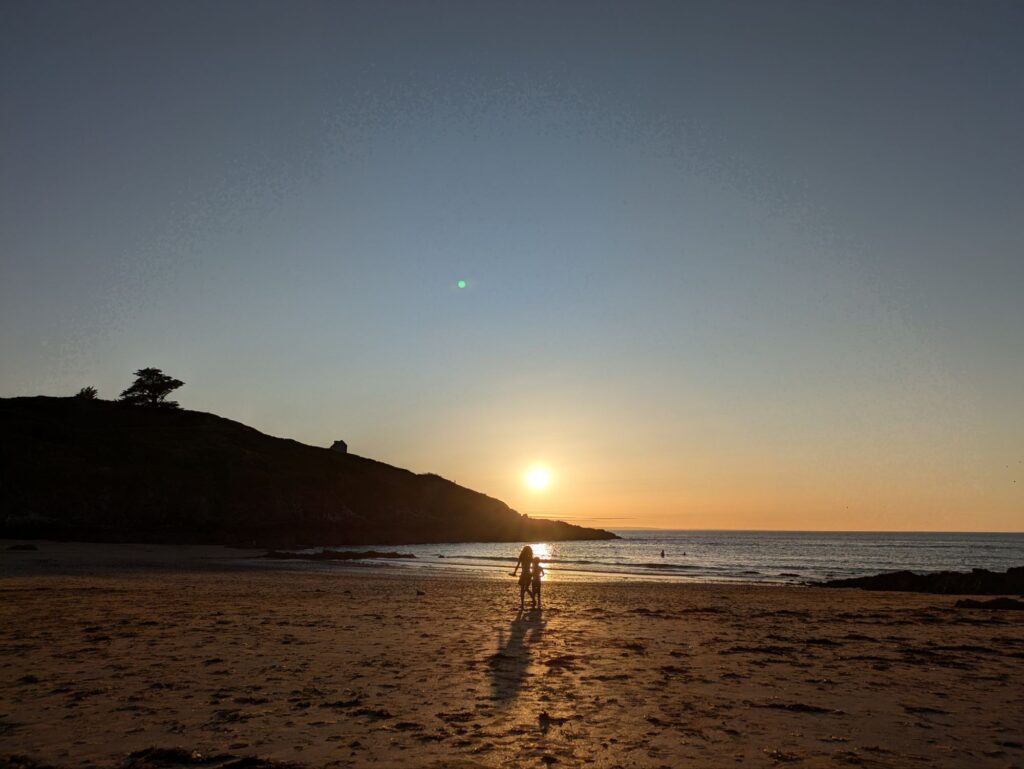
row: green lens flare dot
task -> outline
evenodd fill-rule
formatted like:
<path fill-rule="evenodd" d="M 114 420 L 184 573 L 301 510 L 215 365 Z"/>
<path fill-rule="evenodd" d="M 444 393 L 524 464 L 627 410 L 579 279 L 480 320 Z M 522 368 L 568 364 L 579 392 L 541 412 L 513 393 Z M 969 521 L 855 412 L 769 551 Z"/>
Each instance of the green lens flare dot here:
<path fill-rule="evenodd" d="M 462 289 L 466 288 L 467 284 L 465 280 L 459 280 L 457 283 L 457 288 Z"/>

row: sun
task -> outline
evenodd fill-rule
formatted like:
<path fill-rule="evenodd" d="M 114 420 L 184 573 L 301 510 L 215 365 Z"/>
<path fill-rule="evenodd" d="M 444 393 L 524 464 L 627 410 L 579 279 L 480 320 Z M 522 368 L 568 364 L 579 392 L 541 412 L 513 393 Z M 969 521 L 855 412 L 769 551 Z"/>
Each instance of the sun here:
<path fill-rule="evenodd" d="M 550 472 L 546 467 L 536 466 L 528 470 L 525 477 L 526 483 L 529 487 L 535 490 L 542 490 L 549 486 L 551 480 L 551 476 Z"/>

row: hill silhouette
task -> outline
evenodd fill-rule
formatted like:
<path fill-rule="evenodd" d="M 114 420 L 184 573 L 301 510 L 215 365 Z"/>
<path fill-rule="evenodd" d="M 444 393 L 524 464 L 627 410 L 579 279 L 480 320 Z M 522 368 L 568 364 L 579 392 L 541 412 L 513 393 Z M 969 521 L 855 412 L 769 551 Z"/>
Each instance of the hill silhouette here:
<path fill-rule="evenodd" d="M 107 401 L 41 397 L 0 398 L 0 422 L 4 437 L 0 451 L 0 537 L 96 541 L 250 545 L 274 547 L 485 541 L 535 541 L 615 538 L 610 532 L 522 516 L 500 501 L 432 474 L 418 474 L 377 461 L 266 435 L 250 427 L 212 414 L 183 410 L 152 409 Z"/>

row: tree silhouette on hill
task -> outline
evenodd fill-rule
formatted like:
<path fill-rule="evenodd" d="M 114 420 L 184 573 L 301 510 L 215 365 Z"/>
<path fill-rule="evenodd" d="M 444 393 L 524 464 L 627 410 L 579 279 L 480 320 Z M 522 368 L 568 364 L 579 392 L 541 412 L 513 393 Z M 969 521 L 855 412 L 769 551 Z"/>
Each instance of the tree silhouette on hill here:
<path fill-rule="evenodd" d="M 180 408 L 179 402 L 166 400 L 167 395 L 176 389 L 184 385 L 183 381 L 170 377 L 157 368 L 147 367 L 135 372 L 136 378 L 135 382 L 120 394 L 119 400 L 128 404 L 159 408 Z"/>

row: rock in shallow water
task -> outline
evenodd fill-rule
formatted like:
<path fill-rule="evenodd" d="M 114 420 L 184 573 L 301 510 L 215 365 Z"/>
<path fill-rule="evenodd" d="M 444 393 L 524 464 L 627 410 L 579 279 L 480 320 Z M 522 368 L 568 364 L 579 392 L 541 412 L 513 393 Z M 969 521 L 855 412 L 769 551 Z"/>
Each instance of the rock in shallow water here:
<path fill-rule="evenodd" d="M 873 590 L 946 594 L 981 595 L 1024 594 L 1024 566 L 1009 568 L 1005 573 L 995 572 L 984 569 L 974 569 L 970 572 L 941 572 L 922 574 L 906 571 L 892 572 L 866 577 L 832 580 L 817 584 L 824 587 L 849 587 Z"/>

